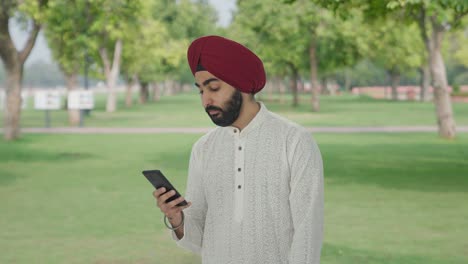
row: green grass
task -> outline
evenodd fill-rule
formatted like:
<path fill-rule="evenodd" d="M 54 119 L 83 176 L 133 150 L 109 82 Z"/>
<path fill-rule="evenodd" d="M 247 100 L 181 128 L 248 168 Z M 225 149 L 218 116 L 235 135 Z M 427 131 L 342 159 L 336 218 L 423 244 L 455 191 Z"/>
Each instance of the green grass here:
<path fill-rule="evenodd" d="M 359 97 L 351 95 L 337 96 L 321 96 L 321 111 L 316 113 L 310 111 L 310 95 L 306 94 L 300 96 L 300 104 L 297 108 L 291 107 L 292 95 L 286 94 L 284 103 L 279 103 L 279 94 L 273 95 L 271 102 L 265 93 L 260 99 L 265 102 L 269 109 L 304 126 L 387 126 L 410 125 L 436 125 L 436 120 L 434 106 L 432 102 L 397 102 L 382 100 L 377 100 L 366 97 Z M 125 108 L 124 103 L 124 94 L 119 94 L 118 111 L 114 113 L 105 113 L 105 96 L 101 94 L 96 95 L 96 107 L 90 116 L 85 118 L 85 126 L 92 127 L 213 127 L 213 124 L 203 109 L 197 92 L 193 91 L 173 96 L 162 96 L 160 102 L 152 102 L 145 105 L 135 105 L 131 108 Z M 22 111 L 21 122 L 21 127 L 43 127 L 45 115 L 43 111 L 32 110 L 32 99 L 29 108 Z M 454 103 L 453 106 L 455 119 L 458 125 L 468 125 L 468 103 Z M 67 126 L 67 112 L 63 110 L 51 111 L 52 127 L 60 127 Z M 0 120 L 0 127 L 4 121 Z"/>
<path fill-rule="evenodd" d="M 139 172 L 144 169 L 161 168 L 180 190 L 184 190 L 191 145 L 202 135 L 157 134 L 153 135 L 25 135 L 17 142 L 0 142 L 0 263 L 201 263 L 198 257 L 177 247 L 162 223 L 162 216 L 151 194 L 152 187 Z M 462 134 L 454 141 L 441 140 L 431 133 L 364 134 L 314 134 L 323 154 L 325 173 L 325 237 L 322 259 L 324 264 L 350 263 L 459 264 L 468 263 L 468 227 L 466 220 L 468 216 L 468 135 Z"/>

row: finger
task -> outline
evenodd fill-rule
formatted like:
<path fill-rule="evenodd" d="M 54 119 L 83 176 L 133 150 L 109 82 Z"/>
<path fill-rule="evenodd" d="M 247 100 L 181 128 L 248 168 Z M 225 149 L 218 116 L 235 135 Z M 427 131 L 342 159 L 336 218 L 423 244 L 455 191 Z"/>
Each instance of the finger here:
<path fill-rule="evenodd" d="M 158 207 L 162 208 L 164 210 L 168 210 L 174 206 L 168 206 L 167 200 L 171 198 L 171 197 L 175 195 L 175 191 L 171 191 L 165 194 L 160 196 L 157 201 Z M 171 202 L 173 202 L 172 200 Z"/>
<path fill-rule="evenodd" d="M 184 197 L 182 197 L 182 196 L 168 203 L 167 204 L 168 208 L 172 208 L 171 209 L 181 202 L 185 200 Z"/>
<path fill-rule="evenodd" d="M 191 206 L 193 204 L 190 202 L 188 202 L 188 204 L 184 206 L 180 207 L 181 212 L 182 211 Z"/>
<path fill-rule="evenodd" d="M 189 201 L 188 204 L 184 206 L 177 206 L 172 208 L 167 211 L 163 212 L 168 218 L 172 217 L 180 213 L 185 209 L 191 206 L 191 204 Z"/>
<path fill-rule="evenodd" d="M 172 190 L 168 192 L 159 196 L 158 200 L 162 200 L 162 202 L 166 202 L 166 200 L 170 198 L 174 195 L 175 195 L 175 191 L 173 190 Z"/>
<path fill-rule="evenodd" d="M 180 206 L 176 207 L 177 212 L 180 212 L 191 206 L 193 204 L 190 202 L 187 203 L 189 204 L 182 206 Z"/>
<path fill-rule="evenodd" d="M 154 197 L 159 198 L 159 196 L 165 192 L 167 190 L 163 187 L 156 189 L 153 193 Z"/>

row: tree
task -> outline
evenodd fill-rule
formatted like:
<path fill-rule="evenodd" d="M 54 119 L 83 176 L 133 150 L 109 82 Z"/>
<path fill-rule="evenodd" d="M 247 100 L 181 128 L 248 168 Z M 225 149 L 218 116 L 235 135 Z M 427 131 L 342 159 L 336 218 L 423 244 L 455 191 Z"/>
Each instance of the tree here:
<path fill-rule="evenodd" d="M 433 88 L 434 86 L 434 99 L 439 135 L 444 138 L 451 139 L 455 137 L 456 133 L 456 128 L 450 96 L 447 85 L 446 69 L 442 54 L 442 45 L 445 33 L 450 30 L 454 30 L 461 27 L 462 20 L 468 13 L 468 1 L 464 0 L 435 0 L 431 1 L 425 0 L 384 0 L 380 1 L 370 0 L 337 1 L 315 0 L 311 0 L 336 11 L 342 14 L 348 12 L 349 8 L 359 7 L 363 9 L 367 17 L 374 18 L 385 16 L 396 13 L 401 14 L 401 18 L 411 23 L 418 22 L 430 61 L 430 69 Z"/>
<path fill-rule="evenodd" d="M 254 50 L 264 62 L 267 74 L 271 76 L 282 76 L 289 75 L 290 85 L 293 96 L 292 106 L 298 106 L 297 83 L 301 69 L 306 67 L 308 61 L 306 56 L 307 42 L 304 38 L 293 6 L 282 5 L 273 0 L 266 1 L 239 1 L 237 11 L 231 29 L 231 33 L 236 39 Z"/>
<path fill-rule="evenodd" d="M 90 37 L 89 45 L 93 51 L 97 51 L 94 56 L 103 70 L 106 81 L 108 92 L 106 107 L 106 112 L 112 112 L 116 111 L 117 105 L 117 100 L 115 88 L 120 71 L 122 50 L 125 42 L 134 40 L 128 38 L 130 32 L 133 28 L 138 26 L 138 18 L 142 10 L 142 0 L 95 0 L 89 2 L 89 12 L 91 12 L 90 27 L 89 31 Z"/>
<path fill-rule="evenodd" d="M 241 29 L 232 28 L 240 35 L 247 34 L 251 40 L 249 45 L 255 47 L 263 57 L 269 72 L 276 73 L 285 72 L 284 68 L 288 69 L 291 77 L 291 86 L 293 94 L 293 105 L 297 105 L 297 79 L 301 73 L 308 69 L 312 85 L 312 111 L 319 111 L 319 75 L 324 76 L 334 71 L 354 64 L 360 56 L 356 34 L 360 30 L 352 28 L 352 21 L 343 21 L 332 16 L 331 12 L 314 4 L 309 1 L 301 0 L 289 5 L 277 1 L 270 0 L 266 1 L 240 1 L 238 7 L 238 12 L 235 17 L 234 24 L 239 24 Z"/>
<path fill-rule="evenodd" d="M 185 0 L 176 1 L 170 0 L 164 0 L 160 3 L 164 5 L 154 9 L 154 17 L 161 21 L 166 25 L 169 35 L 169 39 L 175 43 L 169 46 L 169 51 L 168 55 L 172 54 L 170 59 L 164 59 L 164 73 L 166 80 L 166 88 L 171 94 L 173 86 L 180 87 L 180 81 L 173 83 L 171 79 L 179 78 L 187 75 L 187 66 L 185 58 L 186 54 L 186 50 L 190 42 L 199 37 L 207 35 L 215 35 L 220 31 L 216 26 L 217 17 L 216 10 L 205 0 L 195 0 L 197 1 Z M 172 83 L 176 85 L 167 85 Z"/>
<path fill-rule="evenodd" d="M 369 26 L 369 44 L 368 55 L 376 64 L 384 68 L 390 77 L 390 81 L 392 89 L 392 100 L 398 100 L 397 91 L 402 73 L 406 72 L 421 65 L 422 61 L 420 50 L 423 49 L 421 40 L 418 35 L 418 30 L 415 24 L 406 26 L 394 19 L 385 19 L 387 20 L 378 21 Z"/>
<path fill-rule="evenodd" d="M 438 128 L 440 136 L 446 138 L 454 138 L 456 134 L 456 128 L 447 80 L 446 73 L 446 69 L 442 54 L 442 46 L 444 35 L 448 30 L 459 27 L 462 18 L 468 14 L 468 2 L 463 0 L 444 1 L 444 0 L 431 1 L 417 0 L 409 0 L 407 1 L 389 1 L 387 7 L 394 10 L 401 10 L 412 13 L 417 12 L 423 13 L 424 17 L 429 20 L 429 24 L 431 33 L 428 39 L 425 43 L 430 59 L 430 67 L 432 79 L 432 84 L 434 88 L 434 100 L 436 108 Z"/>
<path fill-rule="evenodd" d="M 87 35 L 89 21 L 90 17 L 89 2 L 84 0 L 65 1 L 59 0 L 50 0 L 46 21 L 45 30 L 45 34 L 52 52 L 53 57 L 58 64 L 65 77 L 67 90 L 70 91 L 77 89 L 78 76 L 81 70 L 84 66 L 84 62 L 87 58 L 88 43 L 91 41 Z M 72 127 L 79 125 L 80 119 L 80 110 L 76 109 L 68 109 L 69 123 Z"/>
<path fill-rule="evenodd" d="M 34 46 L 36 39 L 41 28 L 41 23 L 45 8 L 46 10 L 47 0 L 29 0 L 22 1 L 6 0 L 1 2 L 0 7 L 0 54 L 6 73 L 6 105 L 4 115 L 4 138 L 7 140 L 13 140 L 18 138 L 20 134 L 21 95 L 21 90 L 24 64 Z M 25 22 L 31 26 L 28 38 L 23 48 L 19 51 L 15 46 L 9 32 L 9 22 L 15 15 L 22 18 Z"/>

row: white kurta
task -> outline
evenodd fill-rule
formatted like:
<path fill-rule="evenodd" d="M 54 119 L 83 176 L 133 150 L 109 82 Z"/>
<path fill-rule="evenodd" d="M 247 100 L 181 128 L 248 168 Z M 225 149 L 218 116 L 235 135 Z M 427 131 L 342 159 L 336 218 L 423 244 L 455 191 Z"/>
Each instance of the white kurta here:
<path fill-rule="evenodd" d="M 260 110 L 251 122 L 241 131 L 233 126 L 217 127 L 203 136 L 193 145 L 189 165 L 187 188 L 185 198 L 193 204 L 185 210 L 185 236 L 179 241 L 173 232 L 172 236 L 178 245 L 201 255 L 204 264 L 243 263 L 255 264 L 304 263 L 312 264 L 319 263 L 323 237 L 323 168 L 321 154 L 317 145 L 309 132 L 299 125 L 269 111 L 263 102 L 259 102 L 261 106 Z"/>

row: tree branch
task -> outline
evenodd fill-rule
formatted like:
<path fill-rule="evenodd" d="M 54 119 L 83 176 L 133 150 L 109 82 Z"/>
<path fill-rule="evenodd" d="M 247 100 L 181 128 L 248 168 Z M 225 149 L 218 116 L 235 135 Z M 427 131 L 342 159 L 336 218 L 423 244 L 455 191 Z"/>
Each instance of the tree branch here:
<path fill-rule="evenodd" d="M 464 10 L 463 12 L 456 13 L 453 20 L 452 20 L 450 24 L 456 26 L 461 20 L 465 15 L 468 15 L 468 10 Z"/>
<path fill-rule="evenodd" d="M 19 59 L 21 64 L 23 64 L 29 55 L 32 49 L 33 48 L 39 32 L 42 26 L 35 21 L 32 23 L 34 23 L 32 31 L 29 34 L 28 38 L 24 47 L 19 53 Z"/>
<path fill-rule="evenodd" d="M 112 70 L 114 71 L 118 69 L 119 69 L 121 56 L 122 48 L 122 40 L 120 39 L 118 39 L 115 45 L 113 60 Z M 114 74 L 118 75 L 118 72 Z"/>
<path fill-rule="evenodd" d="M 11 5 L 7 5 L 6 1 L 1 3 L 2 10 L 0 10 L 0 57 L 3 61 L 4 65 L 8 68 L 14 64 L 15 57 L 17 52 L 9 32 L 9 15 L 8 15 L 10 11 Z"/>
<path fill-rule="evenodd" d="M 34 46 L 39 32 L 41 28 L 41 24 L 37 21 L 33 19 L 33 28 L 29 35 L 24 47 L 18 54 L 19 58 L 21 64 L 24 64 Z M 43 10 L 40 10 L 46 7 L 48 3 L 48 0 L 38 0 L 39 9 L 42 13 Z M 18 1 L 19 5 L 23 4 L 23 1 Z"/>
<path fill-rule="evenodd" d="M 109 59 L 107 55 L 107 51 L 106 48 L 103 47 L 99 49 L 99 53 L 103 62 L 104 66 L 104 70 L 105 72 L 106 78 L 109 76 L 110 72 L 110 64 Z"/>
<path fill-rule="evenodd" d="M 427 24 L 426 26 L 427 17 L 425 7 L 421 7 L 419 14 L 417 17 L 417 20 L 421 35 L 422 38 L 425 43 L 426 44 L 429 39 L 427 32 Z"/>

